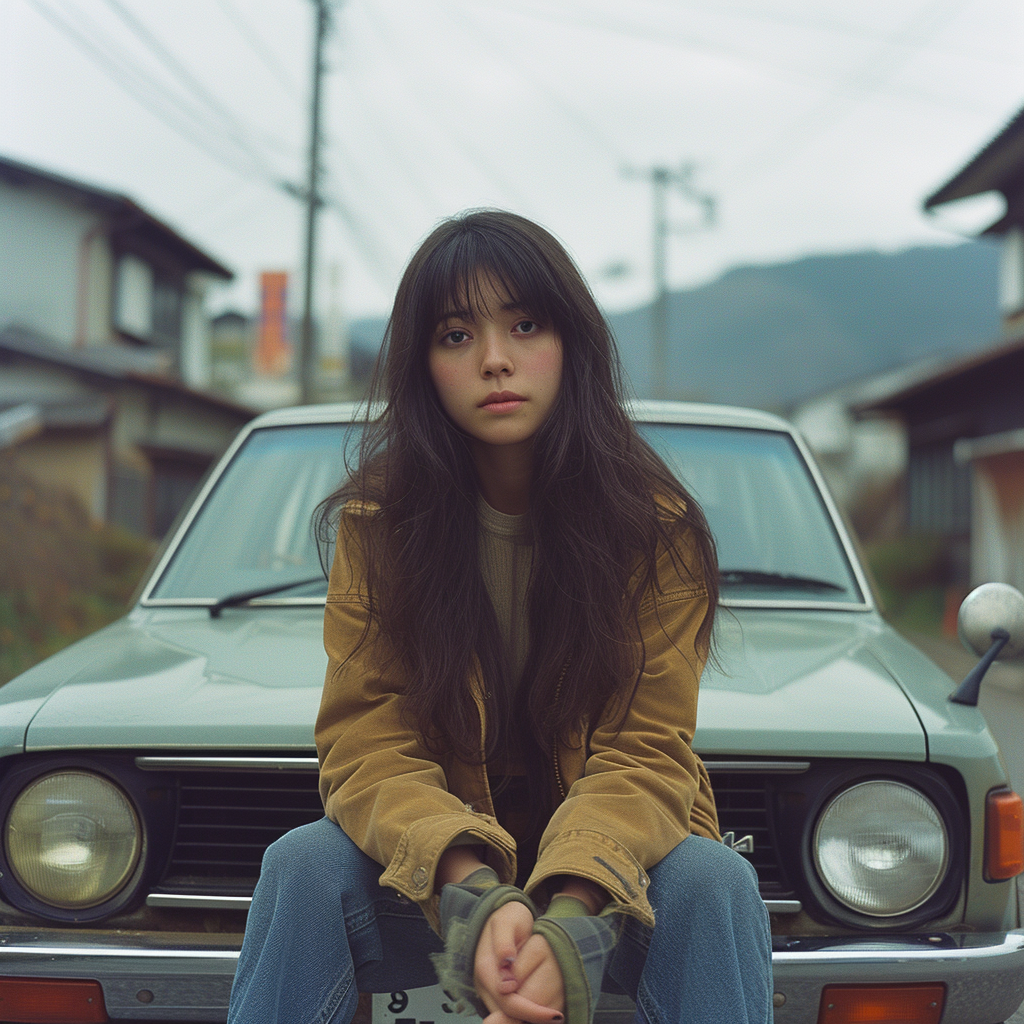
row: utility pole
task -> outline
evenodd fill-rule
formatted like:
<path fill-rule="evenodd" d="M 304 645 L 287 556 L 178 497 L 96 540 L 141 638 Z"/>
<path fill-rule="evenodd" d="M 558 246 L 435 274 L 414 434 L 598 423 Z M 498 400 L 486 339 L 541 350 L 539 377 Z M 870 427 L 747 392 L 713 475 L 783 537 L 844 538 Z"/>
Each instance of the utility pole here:
<path fill-rule="evenodd" d="M 671 173 L 667 167 L 659 166 L 650 169 L 650 180 L 652 185 L 653 215 L 652 261 L 655 292 L 652 313 L 652 349 L 654 398 L 663 398 L 667 397 L 667 354 L 668 332 L 667 246 L 669 232 L 667 218 L 667 191 Z"/>
<path fill-rule="evenodd" d="M 299 343 L 299 383 L 301 404 L 308 404 L 314 400 L 315 343 L 314 296 L 315 263 L 317 218 L 322 201 L 319 190 L 321 170 L 320 164 L 321 136 L 320 124 L 321 116 L 322 81 L 324 74 L 323 48 L 329 25 L 329 0 L 312 0 L 316 9 L 310 99 L 310 130 L 308 156 L 307 183 L 302 197 L 305 201 L 305 229 L 303 301 Z"/>
<path fill-rule="evenodd" d="M 667 381 L 668 376 L 667 353 L 669 326 L 668 293 L 667 279 L 668 239 L 670 232 L 686 232 L 709 227 L 713 224 L 715 215 L 715 199 L 710 194 L 699 192 L 692 183 L 696 166 L 688 162 L 676 170 L 665 166 L 655 166 L 644 169 L 624 168 L 624 176 L 648 180 L 652 186 L 653 214 L 652 263 L 654 289 L 651 342 L 653 382 L 653 398 L 664 398 L 668 396 Z M 702 219 L 698 224 L 689 226 L 670 225 L 667 210 L 669 185 L 675 185 L 681 193 L 702 208 Z"/>

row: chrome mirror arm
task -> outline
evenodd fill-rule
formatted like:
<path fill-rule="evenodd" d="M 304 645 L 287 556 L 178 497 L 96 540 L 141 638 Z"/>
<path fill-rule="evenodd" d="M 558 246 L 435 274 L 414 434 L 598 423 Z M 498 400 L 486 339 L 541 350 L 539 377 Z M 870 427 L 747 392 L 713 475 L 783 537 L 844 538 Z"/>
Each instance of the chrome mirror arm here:
<path fill-rule="evenodd" d="M 982 679 L 1011 637 L 1007 630 L 1000 628 L 996 628 L 991 632 L 992 644 L 972 670 L 964 679 L 956 691 L 947 699 L 951 702 L 971 706 L 977 706 Z"/>

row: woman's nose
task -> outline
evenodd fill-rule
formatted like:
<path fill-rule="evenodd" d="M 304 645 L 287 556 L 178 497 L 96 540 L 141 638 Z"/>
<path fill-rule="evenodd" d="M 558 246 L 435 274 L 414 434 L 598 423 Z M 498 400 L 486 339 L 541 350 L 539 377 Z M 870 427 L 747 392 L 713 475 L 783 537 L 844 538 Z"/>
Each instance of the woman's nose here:
<path fill-rule="evenodd" d="M 497 377 L 503 375 L 509 375 L 514 372 L 514 366 L 507 342 L 495 337 L 485 337 L 481 365 L 481 375 L 485 378 Z"/>

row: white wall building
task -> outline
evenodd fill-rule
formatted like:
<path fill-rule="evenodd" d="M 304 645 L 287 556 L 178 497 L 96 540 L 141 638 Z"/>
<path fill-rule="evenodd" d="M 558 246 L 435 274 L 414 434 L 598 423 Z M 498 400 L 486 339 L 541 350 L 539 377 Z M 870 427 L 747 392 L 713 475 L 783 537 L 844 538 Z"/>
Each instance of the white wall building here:
<path fill-rule="evenodd" d="M 231 272 L 125 196 L 0 157 L 0 323 L 14 323 L 34 331 L 69 349 L 100 345 L 126 345 L 159 353 L 168 370 L 194 388 L 209 385 L 209 340 L 203 300 L 211 283 L 232 278 Z"/>
<path fill-rule="evenodd" d="M 209 326 L 203 303 L 210 284 L 231 278 L 233 273 L 126 196 L 4 158 L 0 158 L 0 448 L 15 452 L 36 478 L 73 490 L 96 521 L 118 521 L 139 531 L 160 535 L 205 469 L 252 414 L 249 408 L 205 392 L 210 381 Z"/>

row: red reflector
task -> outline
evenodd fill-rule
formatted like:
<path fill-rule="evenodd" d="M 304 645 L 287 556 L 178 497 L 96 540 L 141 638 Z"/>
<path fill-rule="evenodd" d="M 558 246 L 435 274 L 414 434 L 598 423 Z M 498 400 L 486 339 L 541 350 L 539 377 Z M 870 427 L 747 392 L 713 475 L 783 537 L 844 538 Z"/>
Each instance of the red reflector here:
<path fill-rule="evenodd" d="M 944 1004 L 945 984 L 915 984 L 911 985 L 872 985 L 826 986 L 823 990 L 817 1024 L 938 1024 Z"/>
<path fill-rule="evenodd" d="M 986 798 L 986 828 L 985 879 L 992 881 L 1006 880 L 1024 872 L 1024 805 L 1020 796 L 1010 789 L 991 791 Z"/>
<path fill-rule="evenodd" d="M 0 1021 L 22 1024 L 105 1024 L 108 1020 L 100 984 L 95 981 L 33 978 L 0 978 Z"/>

